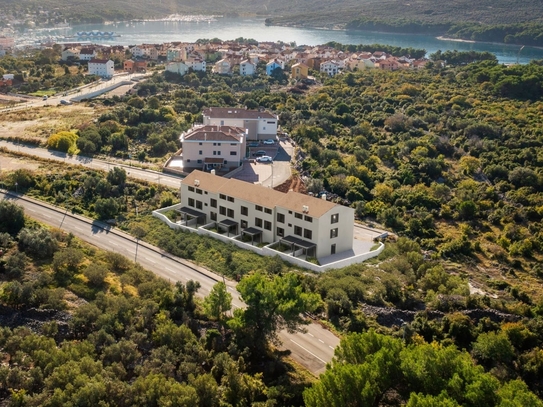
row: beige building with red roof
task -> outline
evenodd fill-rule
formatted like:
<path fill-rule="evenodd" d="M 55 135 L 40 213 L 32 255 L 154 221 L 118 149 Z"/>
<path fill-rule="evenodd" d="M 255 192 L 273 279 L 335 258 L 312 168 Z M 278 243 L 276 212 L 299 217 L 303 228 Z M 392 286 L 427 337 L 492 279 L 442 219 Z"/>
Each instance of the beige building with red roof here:
<path fill-rule="evenodd" d="M 247 138 L 250 140 L 264 140 L 276 137 L 278 128 L 278 117 L 268 111 L 254 110 L 250 110 L 242 108 L 231 108 L 212 107 L 203 109 L 203 125 L 231 126 L 240 127 L 247 130 Z"/>
<path fill-rule="evenodd" d="M 181 134 L 180 139 L 182 146 L 182 159 L 183 171 L 189 171 L 195 169 L 206 170 L 208 171 L 212 169 L 230 171 L 240 166 L 245 155 L 246 147 L 246 130 L 240 127 L 230 126 L 204 125 L 194 127 L 190 130 Z"/>
<path fill-rule="evenodd" d="M 185 224 L 200 226 L 215 222 L 217 229 L 229 237 L 240 235 L 247 238 L 253 242 L 268 243 L 280 242 L 282 246 L 301 256 L 320 258 L 353 250 L 353 239 L 354 209 L 292 191 L 284 193 L 261 186 L 234 179 L 228 179 L 212 174 L 195 170 L 181 182 L 181 206 L 178 210 L 183 216 Z"/>

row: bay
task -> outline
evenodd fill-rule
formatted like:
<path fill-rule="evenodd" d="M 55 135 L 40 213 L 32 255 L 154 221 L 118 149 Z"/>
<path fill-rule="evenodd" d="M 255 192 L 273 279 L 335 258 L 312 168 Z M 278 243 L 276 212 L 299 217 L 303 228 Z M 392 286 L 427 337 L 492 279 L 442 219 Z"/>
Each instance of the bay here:
<path fill-rule="evenodd" d="M 405 47 L 421 48 L 426 50 L 428 55 L 438 50 L 479 51 L 487 51 L 495 54 L 499 62 L 509 64 L 518 62 L 526 63 L 534 59 L 543 59 L 543 49 L 531 47 L 525 47 L 520 52 L 520 46 L 515 46 L 500 44 L 461 42 L 449 40 L 439 40 L 432 36 L 425 35 L 399 34 L 356 31 L 333 30 L 274 26 L 265 26 L 263 18 L 228 18 L 224 17 L 210 22 L 184 22 L 162 21 L 126 22 L 103 24 L 90 24 L 74 26 L 71 30 L 71 35 L 75 35 L 79 31 L 113 31 L 121 36 L 108 41 L 101 41 L 108 44 L 133 45 L 145 43 L 161 43 L 174 41 L 193 42 L 199 39 L 219 38 L 223 40 L 231 40 L 241 37 L 252 38 L 258 41 L 275 41 L 294 42 L 298 45 L 318 45 L 333 41 L 345 44 L 372 44 L 377 43 Z"/>

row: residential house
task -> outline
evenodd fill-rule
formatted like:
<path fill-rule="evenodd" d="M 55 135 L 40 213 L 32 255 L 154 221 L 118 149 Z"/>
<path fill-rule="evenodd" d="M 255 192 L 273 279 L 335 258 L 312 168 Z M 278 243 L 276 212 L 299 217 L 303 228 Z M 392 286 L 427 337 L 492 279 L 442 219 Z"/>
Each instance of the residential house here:
<path fill-rule="evenodd" d="M 183 62 L 181 61 L 177 61 L 175 62 L 170 62 L 166 65 L 166 69 L 164 69 L 168 72 L 176 73 L 182 76 L 186 74 L 189 70 L 189 66 Z"/>
<path fill-rule="evenodd" d="M 273 59 L 266 64 L 266 73 L 269 77 L 276 69 L 284 69 L 284 62 L 280 60 L 276 59 Z"/>
<path fill-rule="evenodd" d="M 256 72 L 256 65 L 252 62 L 246 59 L 240 62 L 240 75 L 243 76 L 250 76 L 255 74 Z"/>
<path fill-rule="evenodd" d="M 193 71 L 201 71 L 205 72 L 206 70 L 206 63 L 205 59 L 191 57 L 184 61 Z"/>
<path fill-rule="evenodd" d="M 130 49 L 130 53 L 131 51 L 133 57 L 138 58 L 143 58 L 145 55 L 145 49 L 143 45 L 137 45 L 131 48 Z"/>
<path fill-rule="evenodd" d="M 203 125 L 211 125 L 240 127 L 247 130 L 247 136 L 248 140 L 264 140 L 276 137 L 278 128 L 278 117 L 270 112 L 257 110 L 251 110 L 239 108 L 227 108 L 212 107 L 203 109 Z"/>
<path fill-rule="evenodd" d="M 401 64 L 394 58 L 392 57 L 388 57 L 387 59 L 381 60 L 378 61 L 378 65 L 380 69 L 385 70 L 392 71 L 397 70 L 401 68 Z"/>
<path fill-rule="evenodd" d="M 182 206 L 179 210 L 185 220 L 186 224 L 190 224 L 189 218 L 196 219 L 195 223 L 203 225 L 215 222 L 216 227 L 230 236 L 240 235 L 249 237 L 253 242 L 268 243 L 279 243 L 284 247 L 289 247 L 294 255 L 321 258 L 338 253 L 352 251 L 354 230 L 354 209 L 292 191 L 285 193 L 235 179 L 225 179 L 212 174 L 196 170 L 181 181 L 181 202 Z"/>
<path fill-rule="evenodd" d="M 320 65 L 320 72 L 328 74 L 330 76 L 334 76 L 338 74 L 340 68 L 338 63 L 334 60 L 330 60 L 328 61 L 322 62 Z"/>
<path fill-rule="evenodd" d="M 220 74 L 223 75 L 227 75 L 232 73 L 232 64 L 230 60 L 226 58 L 223 58 L 214 64 L 212 71 L 214 73 Z"/>
<path fill-rule="evenodd" d="M 413 63 L 412 67 L 415 69 L 424 69 L 428 61 L 427 59 L 419 59 L 421 60 L 417 60 L 413 61 Z"/>
<path fill-rule="evenodd" d="M 80 50 L 79 59 L 83 61 L 89 61 L 93 59 L 96 59 L 97 54 L 95 49 L 93 48 L 84 48 Z"/>
<path fill-rule="evenodd" d="M 193 169 L 197 169 L 208 170 L 215 169 L 219 170 L 225 168 L 229 171 L 234 169 L 240 166 L 245 155 L 246 147 L 246 130 L 239 127 L 210 125 L 194 126 L 191 130 L 181 133 L 180 139 L 182 146 L 182 159 L 183 171 L 189 171 Z"/>
<path fill-rule="evenodd" d="M 67 48 L 62 51 L 61 58 L 61 60 L 64 61 L 75 60 L 80 59 L 80 50 L 76 48 Z"/>
<path fill-rule="evenodd" d="M 5 49 L 13 48 L 15 44 L 15 41 L 13 37 L 1 36 L 0 37 L 0 46 Z"/>
<path fill-rule="evenodd" d="M 88 73 L 91 75 L 97 75 L 104 78 L 109 78 L 113 77 L 114 73 L 114 62 L 111 60 L 92 59 L 88 63 Z"/>
<path fill-rule="evenodd" d="M 183 46 L 182 48 L 172 48 L 168 49 L 167 54 L 167 61 L 171 62 L 172 61 L 186 60 L 187 56 L 186 50 Z"/>
<path fill-rule="evenodd" d="M 302 63 L 297 63 L 292 66 L 291 71 L 291 77 L 296 80 L 305 79 L 308 77 L 309 73 L 309 67 L 306 65 Z"/>

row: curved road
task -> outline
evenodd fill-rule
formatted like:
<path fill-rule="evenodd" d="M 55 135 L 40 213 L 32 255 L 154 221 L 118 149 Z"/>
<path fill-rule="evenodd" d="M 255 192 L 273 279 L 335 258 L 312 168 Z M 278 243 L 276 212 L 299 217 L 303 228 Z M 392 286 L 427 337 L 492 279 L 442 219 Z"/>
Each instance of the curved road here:
<path fill-rule="evenodd" d="M 171 255 L 155 247 L 144 242 L 139 242 L 131 236 L 104 223 L 69 213 L 65 210 L 24 196 L 0 191 L 0 199 L 9 199 L 24 207 L 26 215 L 36 219 L 46 224 L 71 232 L 76 236 L 104 250 L 112 250 L 124 255 L 130 259 L 135 260 L 145 268 L 174 283 L 178 281 L 185 282 L 192 279 L 201 283 L 199 295 L 206 296 L 217 281 L 222 281 L 223 277 L 209 271 L 183 259 Z M 333 357 L 334 349 L 339 343 L 339 339 L 334 335 L 317 324 L 312 323 L 306 327 L 307 332 L 292 334 L 282 331 L 279 336 L 283 343 L 283 348 L 290 350 L 292 358 L 316 375 L 324 372 L 325 366 Z M 233 296 L 233 307 L 245 307 L 244 303 L 240 299 L 234 282 L 226 280 L 227 285 Z"/>

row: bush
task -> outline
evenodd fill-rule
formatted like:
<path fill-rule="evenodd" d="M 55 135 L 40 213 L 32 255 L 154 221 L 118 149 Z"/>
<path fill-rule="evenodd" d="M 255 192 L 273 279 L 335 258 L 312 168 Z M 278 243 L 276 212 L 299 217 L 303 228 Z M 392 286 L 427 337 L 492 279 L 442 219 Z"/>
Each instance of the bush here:
<path fill-rule="evenodd" d="M 73 154 L 75 153 L 77 148 L 76 144 L 78 137 L 75 133 L 67 131 L 61 131 L 63 132 L 56 133 L 50 136 L 47 142 L 47 146 L 52 149 Z"/>

